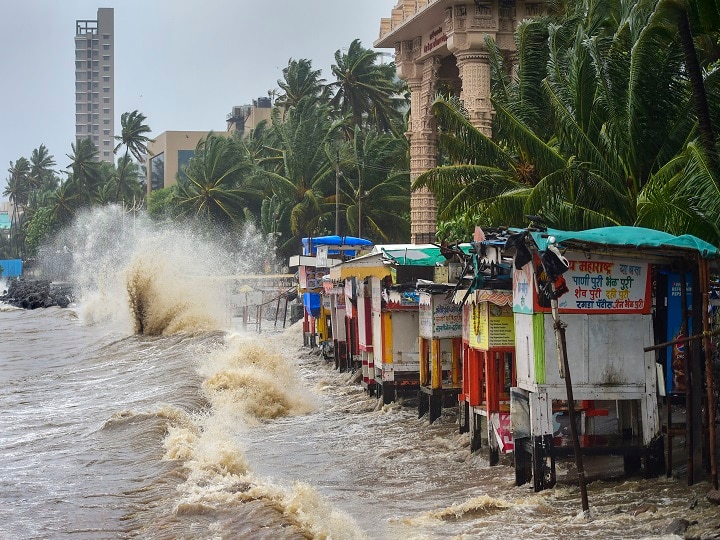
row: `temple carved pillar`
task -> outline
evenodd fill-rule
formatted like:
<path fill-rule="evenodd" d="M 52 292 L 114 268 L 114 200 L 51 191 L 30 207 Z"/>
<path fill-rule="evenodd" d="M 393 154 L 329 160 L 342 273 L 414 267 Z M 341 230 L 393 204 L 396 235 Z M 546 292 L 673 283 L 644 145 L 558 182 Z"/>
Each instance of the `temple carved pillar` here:
<path fill-rule="evenodd" d="M 486 51 L 477 50 L 461 52 L 457 56 L 457 63 L 462 84 L 461 99 L 469 114 L 469 121 L 484 134 L 491 138 L 492 134 L 492 120 L 493 110 L 490 98 L 491 94 L 491 80 L 489 56 Z"/>
<path fill-rule="evenodd" d="M 407 136 L 410 147 L 410 179 L 411 183 L 421 174 L 437 166 L 437 127 L 431 108 L 435 95 L 435 90 L 440 64 L 440 57 L 430 56 L 421 61 L 417 60 L 420 50 L 420 39 L 416 40 L 400 43 L 396 49 L 396 60 L 400 76 L 406 80 L 409 88 L 411 105 Z M 437 206 L 434 195 L 428 189 L 420 189 L 411 193 L 411 243 L 435 242 Z"/>

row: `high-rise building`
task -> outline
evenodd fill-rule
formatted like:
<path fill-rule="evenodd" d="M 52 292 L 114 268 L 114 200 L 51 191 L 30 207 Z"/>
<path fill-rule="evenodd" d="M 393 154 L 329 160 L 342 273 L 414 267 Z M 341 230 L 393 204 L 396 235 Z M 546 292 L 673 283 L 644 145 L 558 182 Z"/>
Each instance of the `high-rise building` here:
<path fill-rule="evenodd" d="M 113 163 L 114 133 L 114 10 L 110 8 L 98 8 L 96 20 L 76 20 L 75 49 L 75 60 L 76 140 L 90 138 L 99 151 L 99 160 Z"/>

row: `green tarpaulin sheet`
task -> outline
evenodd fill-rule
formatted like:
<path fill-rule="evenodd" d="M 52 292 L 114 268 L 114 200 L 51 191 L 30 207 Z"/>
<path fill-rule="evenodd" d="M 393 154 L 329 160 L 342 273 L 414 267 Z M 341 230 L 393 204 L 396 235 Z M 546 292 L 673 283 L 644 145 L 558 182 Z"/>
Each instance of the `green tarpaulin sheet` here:
<path fill-rule="evenodd" d="M 603 245 L 666 248 L 675 248 L 696 251 L 704 258 L 714 258 L 720 256 L 720 249 L 692 235 L 675 236 L 661 231 L 639 227 L 625 226 L 617 226 L 592 229 L 581 231 L 563 231 L 549 228 L 544 232 L 532 232 L 533 239 L 540 250 L 544 251 L 547 247 L 548 237 L 553 236 L 558 244 L 568 241 L 584 242 Z"/>

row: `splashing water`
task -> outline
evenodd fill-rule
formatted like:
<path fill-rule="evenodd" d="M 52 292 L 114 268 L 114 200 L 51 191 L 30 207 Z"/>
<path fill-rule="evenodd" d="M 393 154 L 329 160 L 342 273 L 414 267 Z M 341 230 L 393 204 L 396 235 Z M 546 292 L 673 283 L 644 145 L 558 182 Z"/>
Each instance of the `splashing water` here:
<path fill-rule="evenodd" d="M 110 206 L 90 210 L 82 214 L 49 245 L 42 248 L 43 268 L 66 269 L 66 279 L 74 283 L 80 306 L 80 316 L 85 323 L 113 320 L 123 331 L 152 336 L 188 332 L 209 332 L 227 328 L 230 315 L 227 299 L 230 281 L 219 277 L 258 272 L 272 256 L 268 242 L 250 226 L 234 233 L 202 231 L 189 225 L 159 224 L 140 216 L 131 218 L 118 207 Z"/>

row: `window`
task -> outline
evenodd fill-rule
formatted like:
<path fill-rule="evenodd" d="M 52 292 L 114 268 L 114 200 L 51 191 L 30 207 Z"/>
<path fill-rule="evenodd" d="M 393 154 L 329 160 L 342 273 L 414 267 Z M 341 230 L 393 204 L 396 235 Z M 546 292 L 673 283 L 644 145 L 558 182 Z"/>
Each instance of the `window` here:
<path fill-rule="evenodd" d="M 110 39 L 110 34 L 103 34 L 102 36 L 104 40 Z"/>
<path fill-rule="evenodd" d="M 109 93 L 110 91 L 110 87 L 103 87 L 103 92 L 105 93 Z"/>
<path fill-rule="evenodd" d="M 107 72 L 108 70 L 109 72 L 110 67 L 109 65 L 103 65 L 103 71 Z"/>
<path fill-rule="evenodd" d="M 190 160 L 194 154 L 194 150 L 178 150 L 178 175 L 184 179 L 188 177 L 185 173 L 185 169 Z"/>
<path fill-rule="evenodd" d="M 104 129 L 103 131 L 103 135 L 107 136 L 110 135 L 110 130 L 108 129 Z"/>
<path fill-rule="evenodd" d="M 110 56 L 108 55 L 103 55 L 103 59 L 104 61 L 108 61 L 110 60 Z"/>
<path fill-rule="evenodd" d="M 110 45 L 108 44 L 104 44 L 103 47 L 104 50 L 108 50 L 110 49 Z"/>
<path fill-rule="evenodd" d="M 152 191 L 164 188 L 164 153 L 160 153 L 151 157 L 150 160 L 151 188 Z"/>
<path fill-rule="evenodd" d="M 86 89 L 89 90 L 91 89 L 91 84 L 92 84 L 89 80 L 86 84 Z"/>
<path fill-rule="evenodd" d="M 103 122 L 103 124 L 108 125 L 109 125 L 110 121 L 109 119 L 104 119 Z"/>
<path fill-rule="evenodd" d="M 104 103 L 108 103 L 110 102 L 110 98 L 108 97 L 104 97 L 103 100 Z"/>
<path fill-rule="evenodd" d="M 91 114 L 87 114 L 87 121 L 90 122 L 92 121 L 92 116 Z"/>
<path fill-rule="evenodd" d="M 106 151 L 103 152 L 104 157 L 108 157 L 110 156 L 110 152 Z"/>
<path fill-rule="evenodd" d="M 110 81 L 110 77 L 108 76 L 103 76 L 103 82 L 108 82 Z"/>
<path fill-rule="evenodd" d="M 108 146 L 110 145 L 110 141 L 108 140 L 104 140 L 103 143 L 104 146 Z"/>

